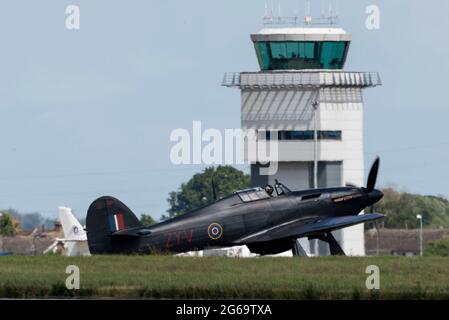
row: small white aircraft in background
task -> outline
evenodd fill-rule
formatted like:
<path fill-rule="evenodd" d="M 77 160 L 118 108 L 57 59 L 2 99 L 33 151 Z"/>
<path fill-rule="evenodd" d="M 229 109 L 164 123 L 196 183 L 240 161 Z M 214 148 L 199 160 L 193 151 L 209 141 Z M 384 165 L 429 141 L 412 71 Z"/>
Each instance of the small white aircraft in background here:
<path fill-rule="evenodd" d="M 51 252 L 56 253 L 59 249 L 66 256 L 85 256 L 90 255 L 87 240 L 87 233 L 77 219 L 73 214 L 71 209 L 67 207 L 58 207 L 59 217 L 63 230 L 64 238 L 56 238 L 54 242 L 44 251 L 44 254 Z"/>

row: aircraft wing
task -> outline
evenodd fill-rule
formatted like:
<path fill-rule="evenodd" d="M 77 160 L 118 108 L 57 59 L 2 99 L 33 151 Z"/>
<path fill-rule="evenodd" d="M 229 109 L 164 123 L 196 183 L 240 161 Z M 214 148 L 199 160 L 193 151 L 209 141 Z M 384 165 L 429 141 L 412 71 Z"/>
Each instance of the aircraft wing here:
<path fill-rule="evenodd" d="M 260 242 L 264 242 L 281 239 L 314 235 L 339 229 L 362 223 L 376 220 L 384 217 L 384 214 L 373 213 L 365 214 L 354 216 L 344 216 L 324 218 L 301 219 L 297 219 L 245 236 L 239 239 L 234 243 L 238 244 L 243 244 Z"/>

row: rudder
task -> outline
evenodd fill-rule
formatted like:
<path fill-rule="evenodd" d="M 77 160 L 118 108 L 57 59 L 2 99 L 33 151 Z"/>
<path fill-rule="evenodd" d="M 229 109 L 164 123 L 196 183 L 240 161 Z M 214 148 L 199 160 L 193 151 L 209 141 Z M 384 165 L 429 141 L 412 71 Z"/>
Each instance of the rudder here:
<path fill-rule="evenodd" d="M 88 243 L 91 254 L 103 254 L 126 253 L 130 252 L 135 244 L 120 242 L 116 239 L 112 239 L 111 235 L 115 232 L 131 228 L 141 227 L 142 225 L 139 220 L 128 207 L 119 200 L 113 197 L 108 196 L 104 196 L 93 201 L 88 210 L 86 221 Z"/>
<path fill-rule="evenodd" d="M 63 230 L 65 240 L 82 241 L 86 241 L 86 233 L 76 217 L 75 217 L 70 208 L 62 206 L 58 207 L 59 219 L 61 223 Z"/>

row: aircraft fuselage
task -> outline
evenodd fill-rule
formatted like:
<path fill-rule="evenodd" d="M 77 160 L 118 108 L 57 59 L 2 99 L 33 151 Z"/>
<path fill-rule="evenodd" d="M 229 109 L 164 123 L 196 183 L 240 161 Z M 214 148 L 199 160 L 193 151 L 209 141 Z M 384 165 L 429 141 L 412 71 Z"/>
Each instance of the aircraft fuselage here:
<path fill-rule="evenodd" d="M 253 234 L 298 219 L 305 224 L 321 218 L 358 215 L 365 208 L 376 202 L 382 197 L 382 193 L 376 189 L 368 193 L 364 188 L 342 187 L 341 188 L 319 189 L 291 192 L 290 194 L 243 202 L 238 193 L 217 201 L 212 204 L 181 216 L 173 218 L 150 227 L 141 227 L 143 236 L 139 237 L 113 239 L 112 244 L 118 251 L 122 252 L 128 248 L 133 252 L 144 253 L 169 252 L 181 252 L 220 247 L 226 247 L 244 243 L 245 235 Z M 275 253 L 287 250 L 291 247 L 292 236 L 271 242 L 263 243 L 264 250 L 270 253 Z M 256 245 L 252 245 L 254 251 L 258 250 Z"/>

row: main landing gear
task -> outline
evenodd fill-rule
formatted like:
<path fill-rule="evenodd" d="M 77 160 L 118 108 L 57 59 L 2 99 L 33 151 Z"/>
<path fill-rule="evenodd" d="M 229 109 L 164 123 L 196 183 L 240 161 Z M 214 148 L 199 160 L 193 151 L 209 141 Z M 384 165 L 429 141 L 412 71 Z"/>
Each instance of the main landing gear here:
<path fill-rule="evenodd" d="M 332 255 L 336 255 L 345 256 L 345 254 L 343 250 L 331 232 L 326 232 L 312 237 L 308 237 L 309 240 L 318 239 L 328 243 L 331 256 Z M 307 254 L 300 244 L 298 239 L 294 239 L 292 244 L 292 248 L 293 256 L 306 256 L 307 258 Z"/>

